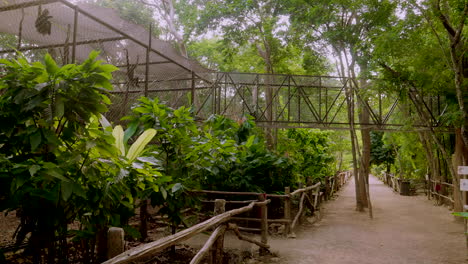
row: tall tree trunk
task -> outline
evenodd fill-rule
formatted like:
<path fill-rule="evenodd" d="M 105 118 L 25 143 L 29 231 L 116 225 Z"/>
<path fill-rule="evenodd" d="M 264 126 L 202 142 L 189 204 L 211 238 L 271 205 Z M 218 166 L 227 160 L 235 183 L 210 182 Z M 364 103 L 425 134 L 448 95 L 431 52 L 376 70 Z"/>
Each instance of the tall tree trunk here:
<path fill-rule="evenodd" d="M 432 143 L 428 134 L 428 132 L 424 131 L 418 133 L 421 142 L 425 151 L 425 153 L 428 169 L 429 167 L 429 171 L 428 173 L 430 177 L 428 178 L 433 179 L 434 179 L 438 178 L 438 174 L 436 164 L 438 164 L 438 162 L 435 157 L 433 148 L 432 147 Z"/>
<path fill-rule="evenodd" d="M 455 169 L 459 166 L 468 165 L 468 149 L 464 147 L 462 136 L 461 129 L 456 129 L 456 135 L 455 152 L 452 159 L 453 165 Z M 459 212 L 463 211 L 463 205 L 467 202 L 465 197 L 462 197 L 463 193 L 454 184 L 453 200 L 454 198 L 454 211 Z M 457 174 L 457 177 L 461 178 L 465 177 Z"/>
<path fill-rule="evenodd" d="M 353 171 L 355 186 L 356 207 L 356 211 L 364 211 L 364 208 L 362 200 L 362 196 L 360 195 L 361 185 L 358 168 L 358 153 L 357 138 L 355 129 L 354 124 L 355 120 L 354 113 L 354 98 L 353 87 L 354 83 L 348 80 L 345 91 L 347 101 L 348 115 L 348 121 L 350 125 L 350 133 L 352 149 L 353 167 Z M 339 47 L 334 46 L 335 53 L 337 54 L 339 59 L 340 65 L 339 71 L 344 79 L 345 76 L 345 70 L 343 57 L 341 51 Z"/>
<path fill-rule="evenodd" d="M 371 147 L 370 130 L 369 128 L 361 127 L 362 151 L 360 163 L 360 168 L 359 173 L 360 171 L 361 186 L 360 193 L 362 197 L 363 201 L 363 207 L 369 207 L 368 195 L 366 185 L 368 184 L 370 171 L 370 157 Z M 364 102 L 359 104 L 359 120 L 361 124 L 368 124 L 370 120 L 369 112 Z M 364 89 L 366 85 L 366 80 L 362 79 L 360 81 L 360 89 Z M 362 100 L 366 100 L 365 98 Z"/>
<path fill-rule="evenodd" d="M 268 122 L 269 126 L 266 130 L 267 143 L 270 149 L 274 149 L 274 132 L 272 127 L 274 114 L 273 112 L 274 106 L 273 93 L 272 78 L 270 74 L 274 74 L 271 58 L 271 51 L 269 47 L 269 43 L 266 41 L 264 41 L 264 49 L 261 48 L 260 45 L 257 45 L 257 49 L 260 55 L 263 59 L 265 63 L 265 72 L 268 74 L 265 79 L 265 90 L 266 108 L 265 115 Z"/>

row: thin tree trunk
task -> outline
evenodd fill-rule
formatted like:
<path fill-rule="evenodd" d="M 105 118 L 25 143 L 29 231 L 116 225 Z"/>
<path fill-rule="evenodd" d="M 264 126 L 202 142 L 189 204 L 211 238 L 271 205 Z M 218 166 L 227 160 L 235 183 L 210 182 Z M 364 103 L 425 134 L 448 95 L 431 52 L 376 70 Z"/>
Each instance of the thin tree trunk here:
<path fill-rule="evenodd" d="M 350 124 L 350 133 L 352 149 L 353 167 L 353 172 L 355 184 L 356 208 L 357 211 L 363 211 L 364 209 L 360 192 L 361 186 L 359 178 L 358 166 L 357 157 L 357 138 L 355 129 L 354 124 L 354 95 L 352 89 L 353 83 L 348 80 L 345 92 L 347 101 L 348 115 L 348 121 Z M 343 58 L 340 50 L 336 47 L 334 47 L 335 51 L 339 58 L 342 77 L 344 77 L 345 72 Z"/>

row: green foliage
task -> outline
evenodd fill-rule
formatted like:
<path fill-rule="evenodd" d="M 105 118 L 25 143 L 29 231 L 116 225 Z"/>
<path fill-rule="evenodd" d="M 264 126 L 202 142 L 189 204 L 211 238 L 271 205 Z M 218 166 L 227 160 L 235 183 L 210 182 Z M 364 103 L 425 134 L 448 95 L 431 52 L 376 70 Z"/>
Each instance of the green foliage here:
<path fill-rule="evenodd" d="M 66 65 L 60 68 L 49 55 L 44 56 L 44 64 L 38 62 L 30 63 L 20 54 L 17 60 L 0 60 L 0 65 L 5 72 L 0 81 L 0 122 L 10 125 L 0 127 L 0 147 L 1 151 L 0 162 L 0 184 L 7 195 L 0 197 L 0 210 L 21 210 L 21 224 L 16 235 L 17 242 L 21 242 L 31 232 L 30 245 L 37 258 L 42 247 L 48 247 L 49 262 L 55 257 L 55 245 L 58 237 L 62 239 L 67 234 L 67 224 L 74 220 L 83 205 L 74 203 L 75 199 L 86 199 L 86 187 L 82 185 L 84 175 L 83 170 L 88 154 L 94 146 L 99 145 L 99 139 L 87 127 L 95 116 L 107 110 L 106 104 L 111 103 L 105 94 L 112 87 L 109 81 L 111 74 L 116 68 L 95 60 L 98 54 L 93 52 L 81 65 Z"/>
<path fill-rule="evenodd" d="M 383 137 L 384 133 L 382 132 L 371 131 L 370 135 L 371 137 L 371 143 L 370 164 L 378 166 L 384 164 L 387 168 L 387 172 L 390 172 L 390 167 L 395 161 L 395 150 L 394 146 L 385 144 L 383 141 Z"/>
<path fill-rule="evenodd" d="M 238 122 L 219 116 L 212 116 L 202 126 L 197 128 L 189 110 L 185 106 L 175 110 L 159 103 L 157 99 L 141 98 L 139 103 L 133 108 L 133 115 L 124 119 L 130 120 L 129 127 L 136 131 L 143 129 L 153 128 L 158 131 L 156 136 L 158 159 L 162 160 L 164 172 L 185 188 L 203 188 L 219 190 L 268 191 L 280 191 L 294 181 L 290 171 L 291 163 L 287 158 L 276 155 L 267 149 L 260 130 L 256 128 L 252 118 L 243 119 Z"/>
<path fill-rule="evenodd" d="M 86 239 L 88 247 L 84 254 L 85 259 L 92 261 L 97 236 L 105 232 L 110 225 L 125 226 L 128 220 L 133 214 L 136 199 L 148 197 L 149 193 L 158 191 L 158 186 L 170 181 L 170 177 L 163 177 L 158 170 L 160 162 L 153 157 L 142 156 L 148 149 L 147 145 L 155 135 L 155 129 L 147 129 L 128 149 L 121 126 L 113 130 L 108 124 L 102 127 L 99 122 L 106 124 L 100 114 L 108 110 L 106 106 L 110 101 L 105 93 L 112 88 L 110 83 L 111 73 L 117 68 L 96 60 L 98 54 L 94 52 L 80 65 L 69 64 L 60 68 L 48 54 L 44 59 L 44 64 L 38 62 L 30 63 L 20 54 L 18 60 L 0 60 L 0 66 L 5 70 L 0 82 L 0 122 L 10 125 L 0 127 L 0 184 L 1 188 L 0 211 L 17 210 L 21 216 L 21 223 L 15 237 L 19 244 L 29 235 L 30 252 L 35 256 L 34 262 L 39 263 L 42 255 L 47 255 L 45 262 L 54 263 L 54 258 L 67 259 L 66 235 L 70 232 L 76 234 L 75 239 Z M 67 225 L 75 220 L 79 220 L 82 225 L 81 230 L 69 230 Z"/>
<path fill-rule="evenodd" d="M 325 177 L 333 175 L 334 171 L 334 157 L 330 150 L 329 132 L 320 131 L 308 129 L 290 129 L 280 134 L 279 144 L 279 150 L 284 152 L 294 161 L 293 174 L 297 176 L 299 181 L 305 182 L 308 178 L 314 181 L 319 181 Z"/>
<path fill-rule="evenodd" d="M 455 212 L 451 214 L 455 215 L 453 216 L 458 216 L 463 217 L 468 219 L 468 212 Z"/>
<path fill-rule="evenodd" d="M 424 150 L 422 145 L 416 133 L 390 133 L 385 135 L 384 142 L 389 142 L 385 145 L 392 146 L 395 154 L 395 159 L 394 166 L 396 171 L 401 177 L 409 179 L 412 178 L 424 178 L 425 172 L 426 174 L 427 162 Z"/>

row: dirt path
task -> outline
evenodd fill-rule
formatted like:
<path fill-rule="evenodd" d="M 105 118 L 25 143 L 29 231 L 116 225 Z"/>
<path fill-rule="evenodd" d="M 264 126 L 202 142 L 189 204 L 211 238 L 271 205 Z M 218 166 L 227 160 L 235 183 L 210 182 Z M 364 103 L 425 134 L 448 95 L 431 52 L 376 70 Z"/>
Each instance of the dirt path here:
<path fill-rule="evenodd" d="M 284 263 L 299 264 L 303 263 L 342 264 L 424 264 L 456 264 L 467 263 L 467 250 L 463 233 L 463 224 L 454 221 L 447 208 L 435 206 L 423 196 L 413 197 L 401 196 L 395 193 L 376 178 L 370 177 L 370 188 L 374 209 L 374 219 L 370 220 L 367 213 L 359 213 L 354 211 L 355 205 L 354 182 L 349 182 L 339 194 L 338 198 L 325 206 L 324 215 L 320 222 L 297 232 L 297 239 L 287 239 L 271 238 L 272 251 L 277 251 Z"/>

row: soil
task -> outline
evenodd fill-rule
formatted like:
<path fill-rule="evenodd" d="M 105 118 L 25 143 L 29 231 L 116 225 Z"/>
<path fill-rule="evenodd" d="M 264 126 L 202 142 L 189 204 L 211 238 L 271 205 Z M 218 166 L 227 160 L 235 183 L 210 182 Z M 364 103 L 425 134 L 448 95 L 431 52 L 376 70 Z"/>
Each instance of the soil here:
<path fill-rule="evenodd" d="M 355 201 L 354 184 L 352 180 L 340 191 L 336 200 L 327 203 L 324 207 L 322 221 L 296 231 L 297 239 L 286 239 L 272 238 L 270 242 L 273 250 L 279 254 L 282 264 L 292 263 L 297 264 L 305 263 L 350 264 L 413 264 L 417 263 L 432 264 L 455 264 L 468 263 L 468 251 L 465 239 L 463 223 L 456 221 L 447 207 L 434 205 L 434 200 L 428 201 L 426 196 L 401 196 L 374 177 L 370 177 L 370 191 L 373 207 L 374 219 L 370 219 L 367 213 L 355 211 Z"/>

